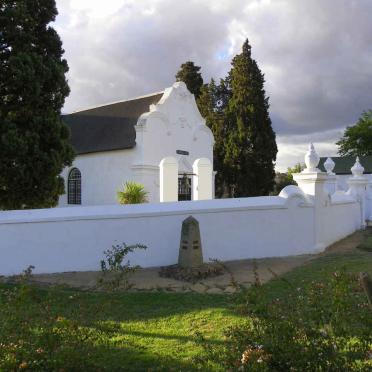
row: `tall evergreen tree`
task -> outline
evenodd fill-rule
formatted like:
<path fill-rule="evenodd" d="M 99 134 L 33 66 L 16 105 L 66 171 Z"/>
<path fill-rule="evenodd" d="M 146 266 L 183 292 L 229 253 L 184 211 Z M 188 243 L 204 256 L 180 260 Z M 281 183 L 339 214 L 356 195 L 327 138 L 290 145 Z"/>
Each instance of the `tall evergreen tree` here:
<path fill-rule="evenodd" d="M 250 46 L 248 40 L 243 43 L 242 53 L 234 57 L 229 75 L 229 82 L 231 89 L 231 94 L 226 111 L 225 128 L 227 135 L 225 145 L 224 168 L 228 170 L 224 176 L 229 188 L 229 194 L 236 197 L 266 195 L 273 189 L 275 176 L 274 163 L 276 159 L 277 149 L 274 132 L 272 128 L 268 110 L 269 105 L 264 88 L 264 77 L 255 60 L 252 59 Z"/>
<path fill-rule="evenodd" d="M 217 110 L 218 94 L 218 87 L 212 78 L 210 84 L 205 84 L 201 89 L 201 93 L 197 102 L 202 117 L 206 120 L 206 124 L 212 131 L 215 140 L 213 152 L 213 163 L 214 169 L 217 173 L 215 181 L 215 193 L 217 197 L 220 197 L 222 193 L 222 181 L 221 176 L 223 173 L 222 166 L 223 168 L 224 148 L 224 138 L 223 131 L 224 127 L 223 122 L 223 115 Z"/>
<path fill-rule="evenodd" d="M 180 68 L 175 77 L 177 81 L 183 81 L 186 85 L 188 89 L 195 96 L 195 100 L 199 98 L 203 84 L 203 80 L 200 71 L 201 67 L 195 65 L 193 61 L 189 61 L 182 64 Z"/>
<path fill-rule="evenodd" d="M 214 136 L 215 141 L 213 154 L 214 160 L 214 170 L 217 172 L 215 180 L 215 193 L 216 197 L 223 197 L 226 193 L 227 186 L 225 180 L 226 180 L 225 175 L 230 170 L 224 167 L 225 147 L 225 142 L 227 135 L 225 120 L 225 111 L 227 107 L 231 92 L 229 88 L 228 81 L 221 79 L 219 86 L 215 82 L 213 78 L 210 83 L 206 84 L 202 87 L 200 96 L 197 102 L 201 114 L 206 120 L 206 124 L 211 130 Z"/>
<path fill-rule="evenodd" d="M 49 24 L 55 20 L 57 13 L 55 0 L 2 0 L 0 7 L 0 209 L 12 209 L 46 207 L 54 206 L 58 202 L 58 197 L 64 190 L 63 180 L 59 175 L 63 168 L 71 164 L 74 154 L 69 142 L 69 130 L 60 120 L 60 112 L 69 90 L 65 75 L 68 70 L 67 62 L 62 58 L 64 52 L 60 38 L 56 32 Z"/>

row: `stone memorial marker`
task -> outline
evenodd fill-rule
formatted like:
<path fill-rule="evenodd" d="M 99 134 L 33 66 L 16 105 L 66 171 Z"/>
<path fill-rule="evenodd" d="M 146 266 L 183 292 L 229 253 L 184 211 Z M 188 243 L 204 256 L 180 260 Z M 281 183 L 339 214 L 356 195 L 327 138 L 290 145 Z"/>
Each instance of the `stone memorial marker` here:
<path fill-rule="evenodd" d="M 160 268 L 159 275 L 163 277 L 171 278 L 188 282 L 196 283 L 201 280 L 210 277 L 218 276 L 223 274 L 223 267 L 216 263 L 203 263 L 203 258 L 199 224 L 197 220 L 194 217 L 190 216 L 182 222 L 182 224 L 180 245 L 179 250 L 178 264 L 162 267 Z"/>
<path fill-rule="evenodd" d="M 194 217 L 190 216 L 183 221 L 182 225 L 180 245 L 179 252 L 178 265 L 184 268 L 196 268 L 202 266 L 203 264 L 202 248 L 200 234 L 199 223 Z"/>

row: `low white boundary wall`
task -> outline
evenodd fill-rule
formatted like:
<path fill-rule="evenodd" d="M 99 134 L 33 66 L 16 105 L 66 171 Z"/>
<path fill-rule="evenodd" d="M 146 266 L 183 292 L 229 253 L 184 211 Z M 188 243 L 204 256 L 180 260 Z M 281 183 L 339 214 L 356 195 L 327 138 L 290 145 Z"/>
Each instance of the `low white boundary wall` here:
<path fill-rule="evenodd" d="M 204 260 L 214 259 L 227 260 L 293 255 L 310 253 L 347 235 L 359 228 L 361 224 L 360 205 L 352 195 L 322 203 L 320 211 L 313 196 L 304 194 L 299 187 L 289 186 L 283 190 L 280 196 L 151 204 L 121 206 L 117 205 L 0 212 L 0 275 L 10 275 L 19 273 L 29 265 L 35 265 L 35 273 L 46 273 L 72 271 L 99 270 L 99 264 L 105 250 L 116 244 L 123 242 L 130 244 L 140 243 L 148 246 L 147 250 L 139 250 L 130 257 L 131 263 L 147 267 L 173 264 L 177 262 L 182 221 L 192 214 L 199 222 L 200 226 Z M 317 232 L 317 218 L 322 215 L 323 230 Z"/>
<path fill-rule="evenodd" d="M 133 244 L 140 243 L 146 245 L 148 249 L 134 252 L 130 257 L 131 263 L 147 267 L 173 264 L 177 263 L 182 221 L 192 214 L 199 222 L 204 260 L 217 259 L 226 261 L 239 259 L 294 255 L 316 252 L 361 228 L 365 227 L 366 221 L 371 216 L 370 196 L 367 191 L 368 179 L 363 176 L 363 169 L 358 158 L 351 169 L 353 176 L 348 181 L 349 191 L 335 191 L 337 179 L 332 171 L 335 163 L 327 159 L 327 173 L 321 173 L 317 167 L 320 158 L 311 144 L 305 157 L 306 169 L 294 177 L 299 186 L 286 186 L 278 196 L 266 197 L 178 202 L 121 206 L 117 205 L 0 212 L 0 275 L 10 275 L 19 273 L 30 265 L 35 266 L 35 273 L 46 273 L 72 271 L 99 270 L 104 251 L 113 245 L 122 243 Z"/>

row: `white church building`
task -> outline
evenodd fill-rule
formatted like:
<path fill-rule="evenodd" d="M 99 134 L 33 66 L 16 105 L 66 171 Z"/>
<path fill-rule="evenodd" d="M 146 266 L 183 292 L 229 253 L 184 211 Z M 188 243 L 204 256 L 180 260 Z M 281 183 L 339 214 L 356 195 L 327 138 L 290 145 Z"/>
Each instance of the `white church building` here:
<path fill-rule="evenodd" d="M 117 193 L 126 181 L 134 181 L 143 184 L 148 194 L 148 201 L 152 203 L 167 201 L 212 199 L 214 194 L 213 149 L 214 139 L 212 133 L 205 123 L 197 107 L 194 96 L 189 92 L 183 82 L 176 82 L 173 86 L 160 93 L 156 93 L 134 99 L 112 103 L 64 115 L 61 119 L 69 126 L 71 133 L 71 141 L 76 153 L 76 157 L 71 167 L 64 169 L 62 175 L 65 181 L 65 194 L 60 197 L 59 206 L 117 204 Z"/>

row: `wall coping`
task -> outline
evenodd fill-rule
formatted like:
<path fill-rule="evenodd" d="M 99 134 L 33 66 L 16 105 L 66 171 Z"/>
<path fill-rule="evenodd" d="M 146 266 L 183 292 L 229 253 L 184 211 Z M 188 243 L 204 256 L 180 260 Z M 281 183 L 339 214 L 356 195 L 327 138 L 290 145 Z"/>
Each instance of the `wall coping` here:
<path fill-rule="evenodd" d="M 229 212 L 253 210 L 288 209 L 287 198 L 276 196 L 266 196 L 264 197 L 257 197 L 226 199 L 220 199 L 193 201 L 171 202 L 135 205 L 124 205 L 82 206 L 27 210 L 0 211 L 0 225 L 7 224 L 34 223 L 80 220 L 111 219 L 132 218 L 174 215 Z M 306 204 L 299 204 L 300 207 L 312 207 L 312 205 Z"/>
<path fill-rule="evenodd" d="M 358 203 L 357 202 L 357 201 L 353 195 L 348 192 L 337 190 L 336 192 L 331 195 L 329 195 L 330 199 L 331 205 L 342 204 Z"/>

